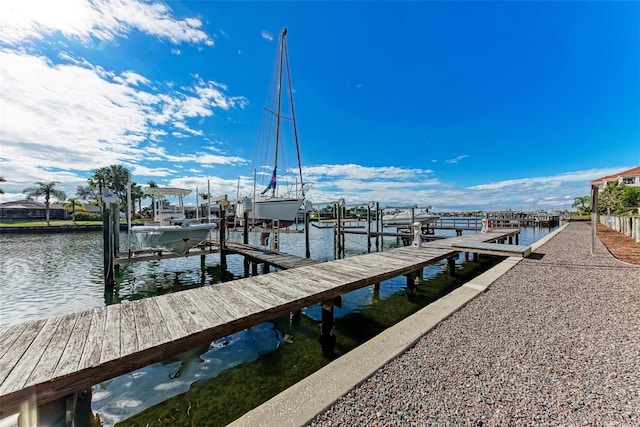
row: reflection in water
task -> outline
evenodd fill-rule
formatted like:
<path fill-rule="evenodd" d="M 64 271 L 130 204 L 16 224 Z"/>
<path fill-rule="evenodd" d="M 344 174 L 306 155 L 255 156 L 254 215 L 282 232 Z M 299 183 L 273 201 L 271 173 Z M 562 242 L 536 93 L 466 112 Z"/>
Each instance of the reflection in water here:
<path fill-rule="evenodd" d="M 208 346 L 200 347 L 187 351 L 176 358 L 142 368 L 129 374 L 121 376 L 94 386 L 92 408 L 100 414 L 100 419 L 105 426 L 112 425 L 171 397 L 188 391 L 192 383 L 216 377 L 223 371 L 239 364 L 256 360 L 260 355 L 271 352 L 279 347 L 285 337 L 270 323 L 264 323 L 254 327 L 215 341 Z"/>

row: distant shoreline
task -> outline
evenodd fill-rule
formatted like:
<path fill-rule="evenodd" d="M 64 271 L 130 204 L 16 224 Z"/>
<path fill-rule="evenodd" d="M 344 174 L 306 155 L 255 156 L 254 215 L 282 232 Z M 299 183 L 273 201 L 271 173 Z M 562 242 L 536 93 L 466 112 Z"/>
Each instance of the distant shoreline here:
<path fill-rule="evenodd" d="M 100 223 L 95 225 L 62 225 L 40 226 L 3 226 L 5 227 L 0 226 L 0 234 L 25 234 L 48 233 L 78 232 L 95 231 L 102 231 L 104 226 Z M 120 230 L 127 230 L 127 224 L 120 224 Z"/>

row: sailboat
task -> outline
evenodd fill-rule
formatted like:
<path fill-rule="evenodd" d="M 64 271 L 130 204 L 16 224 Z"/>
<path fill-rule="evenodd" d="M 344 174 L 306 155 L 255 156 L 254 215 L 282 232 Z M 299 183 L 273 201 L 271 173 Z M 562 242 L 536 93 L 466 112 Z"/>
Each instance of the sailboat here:
<path fill-rule="evenodd" d="M 191 190 L 178 188 L 164 187 L 149 187 L 144 190 L 145 195 L 150 195 L 153 199 L 153 221 L 146 221 L 144 225 L 131 227 L 131 231 L 142 248 L 167 251 L 175 253 L 184 253 L 204 241 L 211 230 L 216 227 L 216 223 L 200 223 L 186 218 L 184 208 L 184 197 L 192 192 Z M 169 204 L 166 197 L 178 197 L 179 202 L 177 206 Z"/>
<path fill-rule="evenodd" d="M 270 125 L 275 137 L 273 142 L 273 167 L 269 183 L 259 195 L 254 188 L 253 197 L 248 197 L 238 200 L 236 210 L 236 217 L 241 218 L 247 212 L 250 223 L 281 227 L 287 227 L 295 221 L 297 214 L 305 200 L 305 185 L 303 181 L 295 116 L 286 42 L 287 29 L 285 27 L 281 32 L 274 74 L 275 85 L 274 104 L 271 108 L 265 108 L 265 115 L 272 124 L 274 119 L 276 123 Z M 282 141 L 283 137 L 281 126 L 286 119 L 291 121 L 297 156 L 298 169 L 300 181 L 286 194 L 280 187 L 278 182 L 279 162 L 282 158 L 284 153 Z M 284 97 L 288 92 L 291 117 L 282 115 Z M 283 93 L 282 89 L 286 83 L 287 93 Z"/>

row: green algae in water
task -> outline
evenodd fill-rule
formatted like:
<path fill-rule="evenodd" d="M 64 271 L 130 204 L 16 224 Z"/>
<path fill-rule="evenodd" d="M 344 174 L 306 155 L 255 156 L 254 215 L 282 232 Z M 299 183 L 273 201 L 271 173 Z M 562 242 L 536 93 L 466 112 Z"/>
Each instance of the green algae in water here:
<path fill-rule="evenodd" d="M 319 323 L 303 315 L 298 321 L 290 321 L 289 316 L 275 320 L 273 326 L 284 334 L 285 340 L 277 350 L 262 356 L 255 361 L 236 366 L 223 372 L 214 378 L 194 383 L 187 393 L 170 398 L 116 425 L 120 427 L 135 426 L 223 426 L 233 421 L 347 352 L 412 314 L 500 262 L 502 258 L 493 257 L 489 258 L 481 257 L 478 264 L 469 262 L 456 266 L 456 277 L 450 278 L 446 271 L 426 280 L 417 281 L 415 294 L 408 296 L 403 290 L 377 301 L 373 295 L 373 303 L 362 309 L 335 320 L 336 344 L 334 355 L 330 358 L 323 355 L 319 342 Z"/>

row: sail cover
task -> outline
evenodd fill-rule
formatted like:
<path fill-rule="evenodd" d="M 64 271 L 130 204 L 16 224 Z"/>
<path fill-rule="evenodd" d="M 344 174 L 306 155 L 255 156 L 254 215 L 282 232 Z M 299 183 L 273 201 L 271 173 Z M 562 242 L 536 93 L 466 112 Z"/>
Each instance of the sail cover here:
<path fill-rule="evenodd" d="M 261 194 L 264 194 L 271 189 L 275 190 L 276 186 L 276 168 L 274 168 L 272 175 L 271 180 L 268 186 L 263 190 Z"/>

